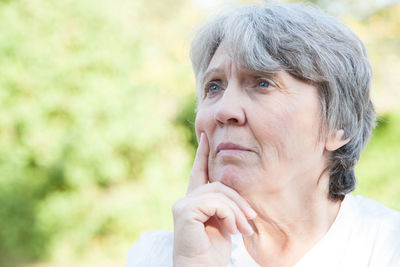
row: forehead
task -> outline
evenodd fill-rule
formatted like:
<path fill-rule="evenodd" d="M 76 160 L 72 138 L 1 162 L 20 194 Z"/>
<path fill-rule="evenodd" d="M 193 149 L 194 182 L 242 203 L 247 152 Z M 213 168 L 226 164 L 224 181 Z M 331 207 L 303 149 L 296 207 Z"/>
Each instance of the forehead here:
<path fill-rule="evenodd" d="M 244 74 L 252 75 L 257 74 L 267 74 L 260 71 L 258 71 L 247 69 L 241 66 L 241 64 L 233 59 L 231 55 L 229 54 L 225 48 L 223 42 L 217 49 L 210 61 L 210 62 L 203 76 L 201 81 L 204 83 L 205 81 L 210 75 L 215 74 L 223 73 L 228 70 L 230 70 L 234 68 L 241 73 Z"/>
<path fill-rule="evenodd" d="M 223 41 L 217 49 L 214 54 L 210 61 L 209 65 L 204 73 L 202 80 L 202 84 L 206 83 L 208 79 L 215 75 L 227 75 L 227 72 L 230 72 L 234 69 L 239 75 L 255 77 L 261 76 L 262 77 L 266 77 L 274 80 L 274 84 L 280 89 L 284 91 L 290 88 L 292 92 L 294 88 L 298 89 L 307 87 L 310 88 L 316 93 L 318 92 L 316 86 L 312 84 L 298 79 L 283 69 L 279 68 L 268 71 L 269 70 L 253 70 L 245 68 L 238 62 L 234 60 L 227 50 Z"/>
<path fill-rule="evenodd" d="M 232 60 L 231 56 L 227 53 L 225 47 L 224 43 L 221 43 L 218 47 L 213 56 L 211 59 L 211 60 L 207 69 L 208 71 L 210 68 L 214 68 L 217 66 L 218 66 L 225 62 L 224 61 L 228 60 Z"/>
<path fill-rule="evenodd" d="M 223 41 L 219 46 L 212 57 L 208 66 L 201 78 L 200 83 L 204 84 L 211 76 L 221 74 L 228 74 L 226 73 L 234 71 L 241 75 L 248 76 L 257 76 L 274 77 L 279 76 L 279 73 L 283 71 L 281 68 L 276 68 L 269 70 L 262 70 L 250 69 L 245 67 L 239 62 L 235 60 L 228 51 L 225 46 Z"/>
<path fill-rule="evenodd" d="M 227 53 L 225 48 L 224 47 L 222 43 L 217 49 L 210 61 L 209 65 L 204 73 L 202 78 L 202 82 L 204 82 L 210 74 L 223 72 L 225 68 L 230 66 L 232 64 L 237 64 L 232 60 L 231 56 Z"/>

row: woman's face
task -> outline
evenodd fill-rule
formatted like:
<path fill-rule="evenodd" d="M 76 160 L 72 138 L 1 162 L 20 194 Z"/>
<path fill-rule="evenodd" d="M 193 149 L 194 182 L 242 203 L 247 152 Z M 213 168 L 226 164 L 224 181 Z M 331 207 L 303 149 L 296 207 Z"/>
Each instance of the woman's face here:
<path fill-rule="evenodd" d="M 319 139 L 320 127 L 320 104 L 317 89 L 313 86 L 296 79 L 283 70 L 273 77 L 242 68 L 235 64 L 220 45 L 213 57 L 204 76 L 202 87 L 204 97 L 200 100 L 196 121 L 196 132 L 198 137 L 202 131 L 207 135 L 210 147 L 208 173 L 210 181 L 219 181 L 235 189 L 242 194 L 253 193 L 281 193 L 290 189 L 309 188 L 311 184 L 316 184 L 325 164 L 324 145 Z"/>

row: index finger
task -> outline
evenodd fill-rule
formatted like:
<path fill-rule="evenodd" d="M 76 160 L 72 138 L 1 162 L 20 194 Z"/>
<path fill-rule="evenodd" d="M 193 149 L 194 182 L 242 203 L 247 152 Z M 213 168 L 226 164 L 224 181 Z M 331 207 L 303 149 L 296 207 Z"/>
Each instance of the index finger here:
<path fill-rule="evenodd" d="M 208 178 L 208 164 L 209 148 L 208 139 L 205 133 L 201 133 L 200 139 L 195 158 L 191 172 L 187 193 L 188 193 L 200 186 L 208 183 L 209 179 Z"/>

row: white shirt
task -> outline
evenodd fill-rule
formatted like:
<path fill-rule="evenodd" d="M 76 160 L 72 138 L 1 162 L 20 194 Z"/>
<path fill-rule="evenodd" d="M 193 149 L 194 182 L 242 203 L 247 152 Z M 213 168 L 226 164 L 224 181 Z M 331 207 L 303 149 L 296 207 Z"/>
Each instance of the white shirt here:
<path fill-rule="evenodd" d="M 343 201 L 336 219 L 324 237 L 313 246 L 300 260 L 294 267 L 400 267 L 400 212 L 388 208 L 376 201 L 348 194 Z M 128 251 L 126 267 L 172 267 L 173 232 L 167 231 L 150 231 L 142 234 L 137 242 Z M 255 267 L 259 266 L 248 253 L 243 243 L 242 236 L 240 234 L 232 236 L 232 252 L 229 267 Z"/>

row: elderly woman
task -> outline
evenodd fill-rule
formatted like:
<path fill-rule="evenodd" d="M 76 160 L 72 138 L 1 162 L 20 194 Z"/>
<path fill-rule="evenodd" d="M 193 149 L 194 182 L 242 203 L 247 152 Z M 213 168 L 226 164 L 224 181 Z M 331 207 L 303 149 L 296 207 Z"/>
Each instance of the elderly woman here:
<path fill-rule="evenodd" d="M 297 4 L 281 4 L 243 6 L 211 20 L 199 30 L 193 41 L 191 54 L 198 87 L 198 103 L 195 127 L 199 145 L 191 174 L 187 195 L 176 202 L 173 208 L 174 232 L 160 231 L 145 233 L 129 251 L 127 266 L 274 266 L 319 267 L 400 266 L 400 213 L 389 209 L 374 201 L 349 194 L 355 187 L 354 167 L 370 136 L 375 123 L 375 113 L 370 98 L 371 70 L 364 46 L 357 36 L 343 24 L 314 8 Z"/>

